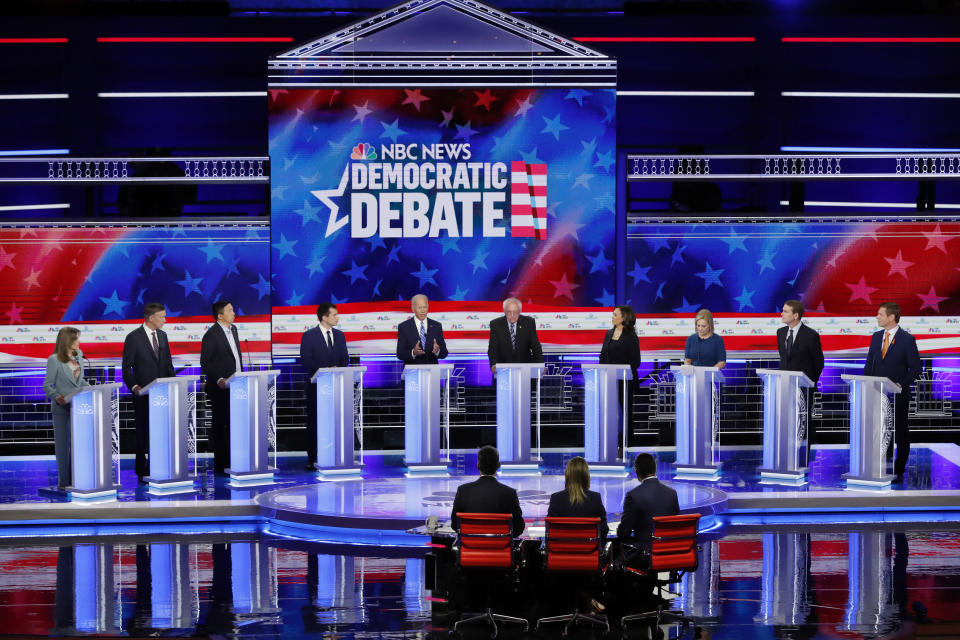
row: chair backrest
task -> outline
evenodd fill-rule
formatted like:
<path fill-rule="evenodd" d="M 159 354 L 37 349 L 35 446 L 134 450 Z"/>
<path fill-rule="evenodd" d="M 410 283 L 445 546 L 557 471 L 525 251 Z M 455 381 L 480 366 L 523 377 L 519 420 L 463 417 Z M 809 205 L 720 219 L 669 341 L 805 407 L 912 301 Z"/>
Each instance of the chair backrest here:
<path fill-rule="evenodd" d="M 514 563 L 512 525 L 512 515 L 495 513 L 458 513 L 459 523 L 459 562 L 461 567 L 495 569 L 511 569 Z"/>
<path fill-rule="evenodd" d="M 546 570 L 553 571 L 592 572 L 600 569 L 600 517 L 546 517 L 545 542 Z"/>
<path fill-rule="evenodd" d="M 698 561 L 696 549 L 696 538 L 698 523 L 701 516 L 697 514 L 683 514 L 672 516 L 658 516 L 653 518 L 654 526 L 650 552 L 650 569 L 656 571 L 691 571 L 697 569 Z"/>

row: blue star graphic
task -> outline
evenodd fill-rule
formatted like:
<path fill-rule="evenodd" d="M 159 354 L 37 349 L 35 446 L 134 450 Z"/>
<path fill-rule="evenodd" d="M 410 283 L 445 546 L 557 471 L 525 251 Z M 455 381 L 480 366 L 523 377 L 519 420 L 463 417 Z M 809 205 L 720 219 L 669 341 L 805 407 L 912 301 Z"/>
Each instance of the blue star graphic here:
<path fill-rule="evenodd" d="M 249 286 L 257 291 L 258 295 L 258 301 L 262 299 L 266 295 L 270 294 L 270 283 L 263 278 L 262 274 L 258 273 L 258 282 L 250 285 Z"/>
<path fill-rule="evenodd" d="M 373 297 L 377 297 L 381 296 L 380 287 L 380 286 L 383 281 L 382 279 L 378 279 L 373 289 Z"/>
<path fill-rule="evenodd" d="M 615 304 L 614 295 L 603 288 L 601 296 L 595 299 L 601 306 L 606 307 L 610 307 Z"/>
<path fill-rule="evenodd" d="M 129 301 L 124 301 L 119 299 L 115 289 L 110 297 L 98 297 L 105 305 L 105 309 L 102 315 L 107 315 L 111 313 L 116 313 L 118 316 L 123 317 L 123 311 L 125 307 L 129 305 Z"/>
<path fill-rule="evenodd" d="M 665 237 L 659 234 L 646 238 L 646 240 L 650 246 L 653 253 L 657 253 L 662 247 L 669 251 L 670 247 L 669 243 Z"/>
<path fill-rule="evenodd" d="M 604 119 L 604 123 L 612 123 L 615 117 L 616 113 L 616 109 L 615 105 L 605 105 L 604 107 L 605 115 Z"/>
<path fill-rule="evenodd" d="M 286 304 L 289 306 L 300 306 L 303 297 L 303 293 L 298 295 L 294 289 L 292 293 L 291 297 L 286 300 Z"/>
<path fill-rule="evenodd" d="M 635 261 L 634 269 L 626 274 L 633 279 L 633 285 L 636 286 L 638 282 L 642 280 L 647 282 L 651 282 L 647 274 L 650 271 L 651 267 L 640 267 L 639 263 Z"/>
<path fill-rule="evenodd" d="M 723 285 L 720 279 L 720 276 L 726 269 L 713 269 L 707 260 L 705 268 L 705 271 L 695 274 L 704 280 L 704 290 L 708 289 L 711 285 L 716 285 L 723 289 Z"/>
<path fill-rule="evenodd" d="M 790 286 L 794 286 L 795 283 L 799 275 L 799 268 L 798 268 L 793 278 L 787 282 Z"/>
<path fill-rule="evenodd" d="M 479 133 L 471 128 L 471 123 L 469 120 L 466 125 L 459 125 L 454 123 L 457 130 L 454 140 L 461 139 L 469 141 L 470 137 Z"/>
<path fill-rule="evenodd" d="M 395 244 L 390 250 L 387 257 L 387 265 L 394 261 L 400 262 L 398 256 L 400 249 L 399 244 Z"/>
<path fill-rule="evenodd" d="M 674 313 L 689 313 L 698 311 L 700 307 L 696 304 L 690 303 L 689 304 L 683 296 L 681 306 L 673 309 Z"/>
<path fill-rule="evenodd" d="M 437 241 L 442 247 L 442 255 L 444 255 L 450 250 L 454 250 L 457 252 L 462 252 L 457 243 L 459 238 L 455 237 L 447 237 L 445 238 L 438 238 Z"/>
<path fill-rule="evenodd" d="M 591 268 L 589 274 L 598 271 L 606 272 L 609 266 L 613 264 L 613 261 L 607 259 L 603 249 L 601 248 L 595 256 L 586 255 L 586 257 L 591 263 Z"/>
<path fill-rule="evenodd" d="M 234 274 L 239 275 L 238 262 L 239 264 L 239 258 L 235 256 L 231 260 L 226 263 L 227 269 L 227 275 Z"/>
<path fill-rule="evenodd" d="M 449 300 L 461 301 L 465 300 L 465 297 L 468 290 L 461 290 L 458 284 L 456 287 L 456 292 L 450 296 Z"/>
<path fill-rule="evenodd" d="M 419 271 L 409 273 L 413 276 L 419 279 L 419 287 L 422 289 L 427 283 L 438 285 L 433 276 L 440 269 L 427 269 L 423 262 L 421 260 Z"/>
<path fill-rule="evenodd" d="M 583 98 L 591 95 L 589 92 L 581 89 L 571 89 L 564 98 L 567 99 L 572 99 L 577 101 L 579 106 L 583 107 Z"/>
<path fill-rule="evenodd" d="M 525 152 L 519 149 L 518 151 L 523 161 L 528 164 L 541 164 L 544 162 L 539 158 L 537 156 L 538 148 L 534 147 L 531 152 Z"/>
<path fill-rule="evenodd" d="M 655 296 L 655 300 L 664 298 L 663 297 L 663 295 L 662 291 L 666 281 L 662 281 L 659 285 L 656 292 Z"/>
<path fill-rule="evenodd" d="M 381 121 L 381 125 L 383 126 L 384 130 L 379 137 L 382 138 L 390 138 L 395 144 L 398 137 L 408 134 L 399 128 L 398 123 L 398 117 L 391 124 Z"/>
<path fill-rule="evenodd" d="M 135 305 L 139 306 L 143 304 L 143 298 L 145 291 L 146 293 L 146 288 L 144 288 L 139 291 Z"/>
<path fill-rule="evenodd" d="M 772 258 L 775 252 L 764 251 L 760 259 L 755 263 L 761 267 L 760 273 L 762 274 L 764 270 L 768 269 L 768 268 L 775 271 L 775 267 L 772 263 Z"/>
<path fill-rule="evenodd" d="M 365 240 L 371 244 L 370 251 L 372 253 L 378 248 L 382 247 L 382 248 L 386 249 L 386 245 L 383 240 L 379 235 L 375 235 Z"/>
<path fill-rule="evenodd" d="M 154 259 L 152 263 L 151 270 L 151 274 L 158 270 L 164 271 L 166 267 L 162 264 L 167 254 L 158 254 Z"/>
<path fill-rule="evenodd" d="M 744 307 L 753 307 L 752 297 L 757 291 L 750 291 L 748 292 L 744 286 L 740 295 L 734 298 L 739 304 L 739 311 L 743 311 Z"/>
<path fill-rule="evenodd" d="M 202 278 L 192 278 L 189 271 L 185 271 L 185 275 L 184 280 L 178 281 L 176 283 L 184 287 L 184 298 L 194 292 L 202 296 L 202 292 L 200 290 L 198 285 L 202 280 Z"/>
<path fill-rule="evenodd" d="M 560 122 L 560 118 L 561 114 L 558 113 L 552 120 L 544 116 L 541 116 L 545 123 L 544 127 L 540 132 L 541 134 L 546 133 L 554 135 L 555 139 L 559 142 L 560 133 L 570 128 Z"/>
<path fill-rule="evenodd" d="M 322 209 L 317 206 L 312 206 L 307 199 L 303 199 L 303 207 L 293 212 L 297 214 L 301 217 L 301 227 L 305 226 L 307 223 L 311 222 L 322 223 L 317 214 Z"/>
<path fill-rule="evenodd" d="M 351 260 L 351 268 L 347 270 L 342 271 L 343 274 L 350 276 L 351 281 L 350 282 L 351 286 L 357 279 L 367 280 L 369 278 L 364 274 L 365 270 L 370 265 L 357 265 L 356 261 Z"/>
<path fill-rule="evenodd" d="M 226 262 L 221 253 L 221 252 L 224 247 L 222 244 L 214 244 L 212 240 L 208 240 L 208 244 L 204 247 L 197 248 L 198 250 L 206 255 L 206 263 L 209 264 L 214 259 L 218 259 L 221 261 Z"/>
<path fill-rule="evenodd" d="M 671 266 L 677 262 L 683 263 L 684 261 L 682 254 L 686 246 L 678 244 L 672 255 L 671 262 Z"/>
<path fill-rule="evenodd" d="M 283 195 L 285 191 L 288 187 L 287 185 L 280 185 L 282 186 L 273 187 L 271 190 L 271 198 L 275 198 L 283 201 Z"/>
<path fill-rule="evenodd" d="M 479 268 L 488 269 L 484 259 L 489 255 L 489 252 L 478 251 L 475 256 L 473 260 L 470 261 L 470 264 L 474 267 L 473 272 L 474 275 Z"/>
<path fill-rule="evenodd" d="M 728 245 L 729 250 L 728 255 L 737 250 L 742 250 L 747 252 L 744 242 L 748 236 L 738 236 L 735 230 L 731 228 L 731 235 L 725 238 L 721 238 L 722 241 Z"/>
<path fill-rule="evenodd" d="M 313 277 L 314 273 L 319 272 L 323 272 L 322 264 L 325 260 L 326 256 L 314 256 L 312 261 L 307 267 L 309 273 L 309 277 Z"/>
<path fill-rule="evenodd" d="M 581 155 L 588 157 L 588 158 L 592 156 L 594 151 L 596 147 L 596 137 L 595 137 L 589 141 L 590 142 L 582 140 L 580 142 L 583 148 L 582 147 Z"/>
<path fill-rule="evenodd" d="M 616 161 L 614 157 L 614 154 L 611 150 L 604 153 L 597 153 L 598 160 L 593 166 L 602 168 L 609 173 L 610 167 L 614 165 Z"/>
<path fill-rule="evenodd" d="M 286 255 L 290 255 L 296 258 L 296 254 L 293 250 L 294 245 L 299 241 L 296 240 L 288 241 L 283 233 L 281 233 L 281 238 L 280 242 L 271 245 L 280 252 L 278 260 L 282 260 Z"/>
<path fill-rule="evenodd" d="M 336 305 L 348 302 L 349 299 L 345 297 L 346 298 L 339 298 L 335 295 L 331 293 L 330 298 L 332 304 Z"/>

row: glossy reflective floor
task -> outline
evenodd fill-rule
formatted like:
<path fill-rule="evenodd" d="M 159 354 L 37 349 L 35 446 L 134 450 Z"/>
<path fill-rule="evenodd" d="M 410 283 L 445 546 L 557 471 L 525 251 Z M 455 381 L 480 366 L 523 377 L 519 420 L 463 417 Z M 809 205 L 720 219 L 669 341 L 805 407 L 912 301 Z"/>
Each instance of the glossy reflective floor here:
<path fill-rule="evenodd" d="M 10 542 L 0 545 L 0 618 L 4 634 L 51 635 L 113 634 L 128 635 L 343 638 L 447 637 L 448 605 L 437 601 L 424 586 L 428 564 L 412 549 L 410 557 L 390 556 L 391 551 L 336 548 L 268 539 L 252 535 L 227 538 L 207 536 L 52 539 L 36 543 Z M 732 529 L 702 543 L 699 571 L 686 577 L 674 605 L 697 619 L 713 638 L 881 638 L 920 622 L 935 630 L 960 619 L 960 533 L 956 529 L 819 527 L 815 530 Z M 529 603 L 513 601 L 518 613 L 530 614 Z M 540 635 L 559 637 L 559 629 Z M 481 631 L 464 636 L 489 637 Z M 680 637 L 675 627 L 669 637 Z"/>

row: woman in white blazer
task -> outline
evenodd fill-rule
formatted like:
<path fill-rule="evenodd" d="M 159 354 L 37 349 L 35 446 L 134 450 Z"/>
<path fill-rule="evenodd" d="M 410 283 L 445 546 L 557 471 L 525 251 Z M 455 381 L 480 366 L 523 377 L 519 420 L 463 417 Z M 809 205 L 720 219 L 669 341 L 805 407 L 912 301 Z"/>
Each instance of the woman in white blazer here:
<path fill-rule="evenodd" d="M 79 347 L 79 330 L 73 327 L 64 327 L 59 330 L 56 342 L 55 352 L 48 358 L 44 383 L 44 390 L 51 403 L 53 418 L 56 457 L 58 476 L 58 484 L 61 489 L 66 488 L 72 482 L 71 465 L 70 402 L 65 399 L 67 395 L 76 390 L 90 385 L 85 379 L 82 353 Z"/>

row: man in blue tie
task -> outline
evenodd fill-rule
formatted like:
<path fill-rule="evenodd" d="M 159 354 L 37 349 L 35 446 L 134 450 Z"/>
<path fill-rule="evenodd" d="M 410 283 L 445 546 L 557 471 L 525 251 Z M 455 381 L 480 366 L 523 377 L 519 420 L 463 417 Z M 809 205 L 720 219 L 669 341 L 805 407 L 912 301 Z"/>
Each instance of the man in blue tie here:
<path fill-rule="evenodd" d="M 398 324 L 397 357 L 406 364 L 435 364 L 449 355 L 444 339 L 441 323 L 428 318 L 429 301 L 426 295 L 418 294 L 411 299 L 412 310 L 415 316 Z"/>
<path fill-rule="evenodd" d="M 310 382 L 317 369 L 331 367 L 345 367 L 349 365 L 349 356 L 344 333 L 336 328 L 339 321 L 337 307 L 326 301 L 317 306 L 317 314 L 319 325 L 305 332 L 301 341 L 300 354 L 301 362 L 306 372 L 306 380 L 304 386 L 307 410 L 307 440 L 306 444 L 308 460 L 306 470 L 314 470 L 317 457 L 317 393 L 316 384 Z"/>
<path fill-rule="evenodd" d="M 535 321 L 532 317 L 521 315 L 522 303 L 516 298 L 508 298 L 503 303 L 504 315 L 491 321 L 488 349 L 488 357 L 492 373 L 498 363 L 511 363 L 544 362 L 542 347 L 538 339 Z"/>

